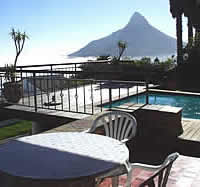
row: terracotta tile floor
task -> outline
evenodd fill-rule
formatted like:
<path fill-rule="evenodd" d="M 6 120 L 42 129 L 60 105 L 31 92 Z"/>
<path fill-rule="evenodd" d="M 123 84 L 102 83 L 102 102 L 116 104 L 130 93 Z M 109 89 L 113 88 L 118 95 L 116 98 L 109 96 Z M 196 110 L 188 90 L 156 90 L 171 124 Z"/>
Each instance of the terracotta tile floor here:
<path fill-rule="evenodd" d="M 167 187 L 200 187 L 200 158 L 191 157 L 185 156 L 180 155 L 174 163 L 170 173 L 170 175 L 168 179 Z M 133 174 L 132 187 L 137 187 L 143 181 L 151 175 L 152 173 L 148 171 L 148 172 L 141 169 L 134 169 Z M 112 187 L 111 180 L 112 179 L 108 178 L 101 183 L 100 187 Z M 120 176 L 119 183 L 119 187 L 125 187 L 126 175 L 122 175 L 124 176 Z"/>

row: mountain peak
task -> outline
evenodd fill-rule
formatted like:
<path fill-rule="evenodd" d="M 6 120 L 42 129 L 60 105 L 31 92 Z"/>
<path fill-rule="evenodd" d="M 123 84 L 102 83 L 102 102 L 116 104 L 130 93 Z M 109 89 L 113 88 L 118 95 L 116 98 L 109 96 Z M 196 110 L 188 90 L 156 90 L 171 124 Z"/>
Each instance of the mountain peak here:
<path fill-rule="evenodd" d="M 138 25 L 150 24 L 148 22 L 143 15 L 138 12 L 135 12 L 132 16 L 128 24 L 127 25 L 127 26 L 135 24 L 134 25 L 140 24 Z"/>
<path fill-rule="evenodd" d="M 83 57 L 90 56 L 98 56 L 108 54 L 112 56 L 118 56 L 117 42 L 120 40 L 125 41 L 129 44 L 124 54 L 126 56 L 130 56 L 134 57 L 135 56 L 139 57 L 146 56 L 158 56 L 163 55 L 174 54 L 176 50 L 176 40 L 173 38 L 163 33 L 154 27 L 150 24 L 148 22 L 144 16 L 137 12 L 135 12 L 132 16 L 127 25 L 123 28 L 117 31 L 116 31 L 109 35 L 100 39 L 92 41 L 78 51 L 71 54 L 69 56 Z"/>

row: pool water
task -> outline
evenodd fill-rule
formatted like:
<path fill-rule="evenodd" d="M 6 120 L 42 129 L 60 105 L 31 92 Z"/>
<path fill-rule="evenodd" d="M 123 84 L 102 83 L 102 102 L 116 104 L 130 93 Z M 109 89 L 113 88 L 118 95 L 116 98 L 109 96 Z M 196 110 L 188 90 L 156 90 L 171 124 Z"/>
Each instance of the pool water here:
<path fill-rule="evenodd" d="M 150 93 L 149 96 L 149 104 L 162 105 L 167 105 L 177 107 L 181 107 L 183 108 L 182 112 L 182 116 L 186 118 L 200 119 L 200 96 L 182 95 L 176 94 L 172 94 L 154 93 Z M 146 98 L 145 95 L 147 94 L 141 94 L 138 96 L 133 96 L 127 99 L 121 100 L 122 101 L 117 101 L 112 104 L 112 107 L 118 106 L 123 104 L 132 102 L 133 103 L 145 103 Z"/>

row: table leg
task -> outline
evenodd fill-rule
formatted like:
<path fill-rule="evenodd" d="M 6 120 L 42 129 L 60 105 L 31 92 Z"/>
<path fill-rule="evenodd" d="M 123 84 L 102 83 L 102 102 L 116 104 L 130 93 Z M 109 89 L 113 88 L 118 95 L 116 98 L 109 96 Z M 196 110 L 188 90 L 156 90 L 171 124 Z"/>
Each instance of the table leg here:
<path fill-rule="evenodd" d="M 114 187 L 118 187 L 118 184 L 119 180 L 118 176 L 114 176 L 116 177 L 112 177 L 112 186 Z"/>

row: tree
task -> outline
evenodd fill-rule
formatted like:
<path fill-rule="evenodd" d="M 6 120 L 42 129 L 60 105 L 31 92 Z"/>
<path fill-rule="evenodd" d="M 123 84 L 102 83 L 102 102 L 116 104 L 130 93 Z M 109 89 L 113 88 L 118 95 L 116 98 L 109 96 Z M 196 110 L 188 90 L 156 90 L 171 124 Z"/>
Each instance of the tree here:
<path fill-rule="evenodd" d="M 159 58 L 157 56 L 154 60 L 154 64 L 159 64 L 160 62 Z"/>
<path fill-rule="evenodd" d="M 200 56 L 200 33 L 197 29 L 195 35 L 193 38 L 191 37 L 188 42 L 188 43 L 183 50 L 184 53 L 183 58 L 185 62 L 194 63 L 199 62 Z"/>
<path fill-rule="evenodd" d="M 183 61 L 183 46 L 182 42 L 183 44 L 182 39 L 182 13 L 180 9 L 177 13 L 176 18 L 176 28 L 177 44 L 177 65 L 180 65 Z"/>
<path fill-rule="evenodd" d="M 9 80 L 5 82 L 4 81 L 3 86 L 4 86 L 3 93 L 5 97 L 8 102 L 17 103 L 21 98 L 23 94 L 22 83 L 21 81 L 17 81 L 15 73 L 16 73 L 16 67 L 18 58 L 22 51 L 25 43 L 25 40 L 29 38 L 28 37 L 25 32 L 15 31 L 15 30 L 13 27 L 10 33 L 10 34 L 14 42 L 15 47 L 16 51 L 16 55 L 15 57 L 14 64 L 10 65 L 6 65 L 5 70 L 5 79 Z"/>
<path fill-rule="evenodd" d="M 139 63 L 143 64 L 147 64 L 151 65 L 152 61 L 151 63 L 151 58 L 149 57 L 142 57 L 140 61 L 142 61 Z"/>
<path fill-rule="evenodd" d="M 97 61 L 100 60 L 109 60 L 110 56 L 111 55 L 102 55 L 97 57 Z"/>
<path fill-rule="evenodd" d="M 30 39 L 29 38 L 24 31 L 23 33 L 18 30 L 19 31 L 15 31 L 14 27 L 13 29 L 12 27 L 10 34 L 14 42 L 16 51 L 16 54 L 14 62 L 14 70 L 16 70 L 16 67 L 18 58 L 22 51 L 24 46 L 25 42 L 26 39 Z"/>
<path fill-rule="evenodd" d="M 119 61 L 124 52 L 127 47 L 127 43 L 124 41 L 120 40 L 121 41 L 118 41 L 119 54 L 118 61 Z"/>

